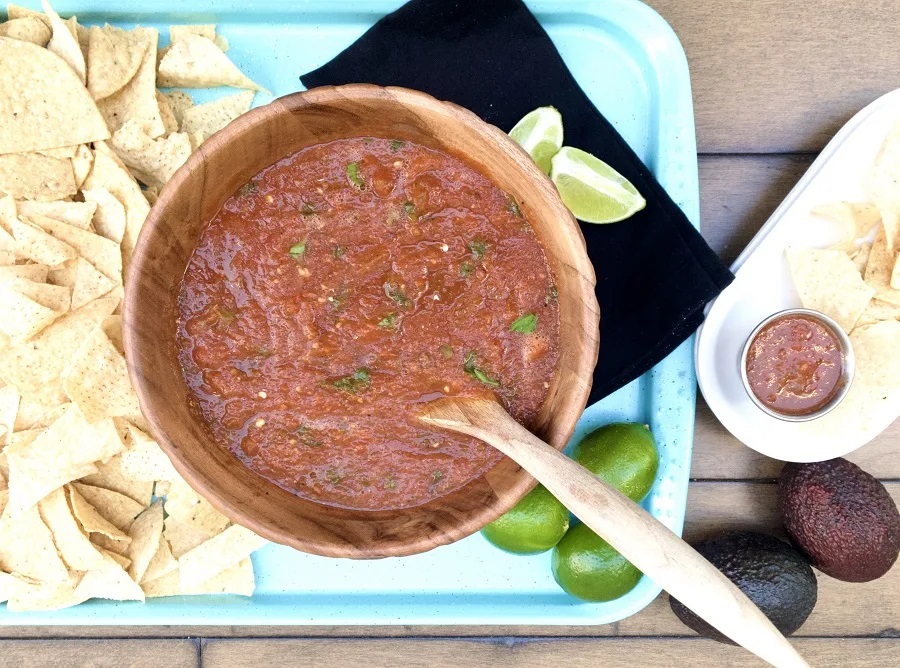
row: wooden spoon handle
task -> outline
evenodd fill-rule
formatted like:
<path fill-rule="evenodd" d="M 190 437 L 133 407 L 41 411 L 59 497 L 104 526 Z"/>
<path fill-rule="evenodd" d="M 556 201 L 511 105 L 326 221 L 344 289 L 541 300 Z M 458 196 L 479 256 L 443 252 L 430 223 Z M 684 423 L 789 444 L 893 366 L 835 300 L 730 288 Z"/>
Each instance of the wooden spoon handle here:
<path fill-rule="evenodd" d="M 760 610 L 725 576 L 684 541 L 635 503 L 583 467 L 539 439 L 513 420 L 499 404 L 493 401 L 444 399 L 430 403 L 421 419 L 432 425 L 467 434 L 486 442 L 514 460 L 541 483 L 576 516 L 645 574 L 722 633 L 769 663 L 780 668 L 809 668 L 808 664 Z"/>

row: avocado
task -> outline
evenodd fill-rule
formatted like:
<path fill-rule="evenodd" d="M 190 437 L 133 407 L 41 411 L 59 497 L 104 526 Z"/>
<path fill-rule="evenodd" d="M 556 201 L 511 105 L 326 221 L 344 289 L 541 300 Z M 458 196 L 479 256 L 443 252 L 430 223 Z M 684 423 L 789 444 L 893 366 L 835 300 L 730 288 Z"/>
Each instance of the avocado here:
<path fill-rule="evenodd" d="M 821 462 L 805 464 L 789 463 L 782 470 L 778 484 L 778 503 L 786 530 L 795 544 L 808 555 L 813 565 L 824 573 L 838 579 L 851 582 L 867 582 L 878 578 L 888 572 L 900 554 L 900 512 L 884 486 L 875 478 L 847 460 L 839 458 Z"/>
<path fill-rule="evenodd" d="M 694 548 L 740 588 L 762 611 L 785 636 L 794 633 L 806 620 L 817 602 L 817 578 L 804 556 L 783 541 L 765 534 L 743 531 L 726 532 L 694 544 Z M 724 643 L 733 644 L 731 640 L 696 615 L 675 598 L 670 598 L 670 604 L 673 611 L 682 622 L 702 636 Z"/>

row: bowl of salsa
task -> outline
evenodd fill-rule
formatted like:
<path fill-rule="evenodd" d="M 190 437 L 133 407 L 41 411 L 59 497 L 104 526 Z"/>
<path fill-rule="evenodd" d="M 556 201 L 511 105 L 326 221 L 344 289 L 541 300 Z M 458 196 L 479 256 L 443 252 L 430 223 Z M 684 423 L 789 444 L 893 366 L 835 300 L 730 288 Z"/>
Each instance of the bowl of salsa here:
<path fill-rule="evenodd" d="M 785 421 L 800 422 L 813 420 L 833 410 L 845 397 L 853 380 L 855 365 L 853 350 L 848 336 L 833 319 L 815 310 L 799 308 L 778 312 L 762 321 L 753 331 L 743 347 L 740 362 L 740 371 L 744 386 L 754 404 L 769 415 Z"/>
<path fill-rule="evenodd" d="M 203 144 L 166 187 L 143 228 L 133 257 L 124 317 L 127 361 L 142 407 L 155 436 L 185 479 L 225 514 L 267 538 L 317 555 L 365 558 L 412 554 L 468 536 L 513 506 L 535 483 L 522 469 L 480 441 L 426 426 L 416 418 L 427 402 L 442 397 L 486 397 L 500 402 L 516 420 L 559 449 L 566 446 L 586 401 L 597 353 L 599 316 L 593 274 L 580 231 L 549 180 L 514 142 L 464 109 L 406 89 L 353 85 L 302 91 L 252 111 Z"/>

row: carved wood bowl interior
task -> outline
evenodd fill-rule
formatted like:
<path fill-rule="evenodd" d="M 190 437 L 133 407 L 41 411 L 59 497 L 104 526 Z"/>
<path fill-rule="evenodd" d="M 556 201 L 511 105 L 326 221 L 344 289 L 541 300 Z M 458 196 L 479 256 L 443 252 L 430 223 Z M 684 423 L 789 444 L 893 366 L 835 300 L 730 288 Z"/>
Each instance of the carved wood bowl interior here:
<path fill-rule="evenodd" d="M 182 476 L 224 514 L 270 540 L 313 554 L 336 557 L 373 558 L 415 554 L 469 536 L 509 509 L 533 487 L 534 480 L 508 458 L 461 489 L 417 507 L 390 511 L 367 511 L 336 508 L 300 498 L 251 472 L 230 451 L 214 442 L 201 419 L 189 407 L 190 394 L 179 367 L 175 337 L 179 284 L 202 229 L 232 194 L 265 167 L 308 146 L 345 138 L 372 136 L 408 140 L 458 156 L 516 199 L 543 245 L 558 286 L 561 323 L 560 359 L 547 399 L 532 431 L 560 450 L 570 438 L 586 402 L 597 357 L 599 313 L 594 291 L 594 275 L 578 225 L 561 201 L 552 183 L 506 134 L 462 108 L 407 89 L 352 85 L 315 89 L 286 96 L 246 114 L 204 143 L 165 187 L 144 226 L 130 265 L 124 311 L 126 357 L 131 378 L 153 433 Z"/>

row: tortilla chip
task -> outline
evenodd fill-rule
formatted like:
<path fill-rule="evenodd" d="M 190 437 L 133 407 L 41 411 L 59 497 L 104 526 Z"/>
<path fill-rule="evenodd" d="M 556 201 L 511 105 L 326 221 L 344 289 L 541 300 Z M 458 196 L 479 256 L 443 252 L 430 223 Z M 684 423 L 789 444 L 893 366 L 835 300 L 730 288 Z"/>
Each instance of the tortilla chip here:
<path fill-rule="evenodd" d="M 49 51 L 30 43 L 0 37 L 0 61 L 5 64 L 0 70 L 0 90 L 7 92 L 0 99 L 0 154 L 21 153 L 104 140 L 111 135 L 95 103 L 77 76 L 65 62 Z"/>
<path fill-rule="evenodd" d="M 211 536 L 188 525 L 182 523 L 170 516 L 165 518 L 163 535 L 169 543 L 173 557 L 176 559 L 197 547 L 209 539 Z"/>
<path fill-rule="evenodd" d="M 182 586 L 182 594 L 189 595 L 216 594 L 235 594 L 245 596 L 252 596 L 255 588 L 255 579 L 252 561 L 249 557 L 244 559 L 207 580 L 190 586 Z"/>
<path fill-rule="evenodd" d="M 92 539 L 102 536 L 115 542 L 123 544 L 125 552 L 132 539 L 103 515 L 72 485 L 66 485 L 65 490 L 74 515 L 84 531 L 91 535 Z M 99 492 L 94 487 L 80 484 L 82 488 L 86 488 L 90 496 L 97 502 L 105 505 L 104 512 L 111 513 L 115 519 L 122 520 L 122 514 L 131 512 L 140 513 L 140 504 L 135 503 L 131 508 L 118 509 L 117 504 L 124 503 L 117 497 L 107 496 Z M 126 528 L 131 525 L 132 517 L 126 524 Z M 114 511 L 109 509 L 115 505 Z"/>
<path fill-rule="evenodd" d="M 855 329 L 850 336 L 856 361 L 856 370 L 862 380 L 870 385 L 900 387 L 900 320 L 885 320 L 878 323 Z"/>
<path fill-rule="evenodd" d="M 74 195 L 77 191 L 72 163 L 69 159 L 57 159 L 34 153 L 0 155 L 0 192 L 4 192 L 16 199 L 22 199 L 46 201 L 59 200 Z M 0 79 L 2 79 L 2 68 L 0 68 Z M 0 107 L 4 103 L 0 97 Z"/>
<path fill-rule="evenodd" d="M 33 433 L 36 437 L 44 427 L 48 427 L 61 417 L 66 405 L 70 403 L 65 396 L 61 397 L 60 402 L 52 401 L 48 403 L 41 401 L 42 397 L 36 397 L 32 394 L 27 394 L 21 397 L 14 429 L 15 435 Z"/>
<path fill-rule="evenodd" d="M 72 246 L 50 235 L 37 225 L 33 223 L 31 218 L 23 217 L 11 221 L 10 226 L 16 245 L 17 252 L 20 256 L 52 267 L 77 257 L 77 252 Z"/>
<path fill-rule="evenodd" d="M 875 205 L 867 202 L 860 203 L 852 202 L 840 202 L 817 207 L 812 210 L 813 214 L 836 223 L 840 226 L 842 241 L 836 244 L 831 248 L 851 252 L 855 250 L 857 239 L 867 236 L 871 231 L 881 220 L 881 212 Z"/>
<path fill-rule="evenodd" d="M 267 541 L 242 526 L 232 525 L 217 535 L 179 557 L 179 571 L 182 589 L 189 590 L 228 568 L 238 564 L 242 560 L 249 557 L 251 553 L 265 545 Z"/>
<path fill-rule="evenodd" d="M 52 534 L 58 552 L 69 569 L 82 571 L 102 568 L 106 561 L 104 555 L 90 541 L 89 537 L 73 514 L 69 506 L 64 488 L 58 488 L 42 499 L 38 505 L 40 516 Z"/>
<path fill-rule="evenodd" d="M 182 133 L 175 133 L 161 139 L 154 140 L 141 131 L 138 122 L 129 121 L 116 131 L 110 141 L 110 145 L 127 167 L 146 185 L 161 188 L 166 184 L 175 172 L 188 158 L 192 151 L 190 141 L 187 135 Z"/>
<path fill-rule="evenodd" d="M 160 110 L 161 117 L 165 127 L 164 137 L 172 133 L 178 132 L 179 124 L 175 116 L 169 100 L 163 93 L 157 91 L 156 95 Z"/>
<path fill-rule="evenodd" d="M 75 589 L 83 577 L 80 573 L 75 572 L 67 575 L 64 580 L 51 582 L 37 582 L 19 589 L 15 594 L 10 596 L 7 605 L 7 610 L 11 612 L 40 611 L 60 609 L 74 605 L 80 602 L 75 596 Z"/>
<path fill-rule="evenodd" d="M 897 257 L 896 257 L 890 280 L 890 287 L 896 290 L 900 290 L 900 253 L 898 253 Z"/>
<path fill-rule="evenodd" d="M 29 589 L 36 588 L 40 585 L 38 581 L 24 576 L 7 573 L 0 571 L 0 603 L 14 597 L 20 596 Z"/>
<path fill-rule="evenodd" d="M 212 41 L 215 41 L 216 31 L 216 24 L 195 24 L 193 25 L 172 25 L 169 27 L 170 41 L 172 43 L 183 39 L 185 35 L 200 35 Z"/>
<path fill-rule="evenodd" d="M 131 560 L 127 557 L 119 554 L 113 551 L 100 548 L 104 554 L 110 558 L 114 561 L 123 569 L 127 571 L 131 564 Z"/>
<path fill-rule="evenodd" d="M 7 385 L 0 388 L 0 446 L 4 446 L 8 444 L 10 436 L 13 434 L 20 400 L 20 396 L 13 386 Z"/>
<path fill-rule="evenodd" d="M 93 154 L 89 148 L 85 145 L 80 145 L 76 151 L 76 155 L 72 160 L 72 165 L 76 186 L 80 189 L 92 168 L 93 158 Z"/>
<path fill-rule="evenodd" d="M 50 531 L 44 523 L 35 506 L 13 518 L 5 515 L 0 521 L 0 567 L 3 571 L 16 573 L 43 582 L 65 582 L 69 576 L 68 570 L 58 554 Z"/>
<path fill-rule="evenodd" d="M 204 140 L 217 132 L 241 115 L 249 110 L 255 93 L 251 91 L 245 91 L 231 96 L 227 96 L 211 102 L 186 109 L 183 114 L 182 131 L 188 133 L 200 132 Z"/>
<path fill-rule="evenodd" d="M 149 187 L 144 190 L 144 195 L 148 202 L 151 206 L 155 204 L 158 199 L 159 189 L 155 187 Z M 193 143 L 192 146 L 193 149 Z"/>
<path fill-rule="evenodd" d="M 2 282 L 18 292 L 48 309 L 56 311 L 61 315 L 70 309 L 70 297 L 68 289 L 55 285 L 51 285 L 44 282 L 37 282 L 22 278 L 12 278 Z"/>
<path fill-rule="evenodd" d="M 37 282 L 47 282 L 50 268 L 46 265 L 33 263 L 31 264 L 26 264 L 6 266 L 0 266 L 0 282 L 15 278 L 22 278 Z"/>
<path fill-rule="evenodd" d="M 123 323 L 123 316 L 120 314 L 115 314 L 105 318 L 101 326 L 108 339 L 119 352 L 124 356 Z M 117 428 L 122 438 L 127 433 L 127 426 L 122 427 L 117 423 Z"/>
<path fill-rule="evenodd" d="M 149 204 L 141 191 L 140 187 L 115 154 L 104 143 L 96 146 L 93 170 L 84 183 L 87 189 L 104 188 L 116 197 L 124 206 L 126 217 L 125 231 L 121 243 L 121 249 L 124 267 L 127 268 L 128 260 L 135 246 L 139 233 L 150 210 Z"/>
<path fill-rule="evenodd" d="M 179 40 L 173 43 L 159 64 L 158 83 L 160 87 L 208 88 L 222 86 L 228 86 L 263 91 L 266 90 L 252 81 L 241 72 L 212 40 L 200 35 L 184 33 Z"/>
<path fill-rule="evenodd" d="M 178 567 L 178 562 L 173 556 L 168 541 L 161 533 L 158 546 L 140 582 L 149 582 L 155 580 L 175 571 Z"/>
<path fill-rule="evenodd" d="M 845 332 L 850 332 L 876 291 L 863 281 L 851 259 L 844 251 L 814 249 L 802 250 L 788 249 L 786 254 L 793 282 L 804 307 L 820 311 L 833 318 Z"/>
<path fill-rule="evenodd" d="M 63 375 L 63 387 L 65 392 L 79 407 L 88 421 L 92 422 L 109 417 L 126 417 L 140 413 L 140 406 L 129 379 L 124 357 L 109 341 L 102 329 L 96 328 L 79 348 Z"/>
<path fill-rule="evenodd" d="M 865 274 L 865 281 L 876 290 L 875 298 L 900 306 L 900 290 L 892 288 L 890 284 L 893 270 L 896 260 L 895 254 L 888 249 L 883 229 L 877 235 L 869 256 Z"/>
<path fill-rule="evenodd" d="M 102 236 L 117 243 L 121 243 L 126 228 L 126 214 L 124 205 L 106 188 L 99 187 L 82 190 L 82 194 L 86 202 L 90 202 L 96 205 L 96 211 L 93 217 L 93 225 L 96 232 Z"/>
<path fill-rule="evenodd" d="M 227 517 L 218 512 L 209 502 L 195 491 L 178 476 L 172 482 L 171 487 L 167 495 L 165 509 L 167 514 L 179 522 L 209 537 L 219 533 L 225 529 L 230 521 Z"/>
<path fill-rule="evenodd" d="M 44 48 L 51 38 L 51 30 L 41 21 L 33 17 L 25 17 L 17 19 L 13 19 L 1 24 L 0 25 L 0 37 L 7 37 L 12 39 L 30 42 Z"/>
<path fill-rule="evenodd" d="M 156 98 L 156 79 L 155 75 L 158 33 L 154 28 L 135 28 L 133 32 L 147 46 L 142 61 L 134 77 L 117 92 L 99 101 L 98 105 L 111 131 L 115 132 L 129 120 L 135 120 L 143 131 L 153 138 L 164 135 L 165 129 Z"/>
<path fill-rule="evenodd" d="M 57 285 L 70 287 L 71 291 L 71 308 L 77 309 L 113 290 L 117 285 L 98 271 L 89 262 L 79 257 L 74 260 L 70 260 L 51 271 L 51 282 Z"/>
<path fill-rule="evenodd" d="M 95 26 L 90 29 L 87 88 L 95 100 L 106 98 L 122 89 L 136 74 L 144 60 L 149 44 L 146 34 L 138 31 L 126 31 L 106 24 L 103 28 Z"/>
<path fill-rule="evenodd" d="M 9 499 L 4 516 L 17 516 L 33 506 L 41 499 L 58 487 L 96 471 L 95 462 L 107 460 L 122 450 L 123 446 L 110 420 L 106 420 L 93 424 L 88 423 L 75 405 L 66 408 L 61 417 L 30 443 L 22 446 L 10 444 L 5 450 L 9 468 Z"/>
<path fill-rule="evenodd" d="M 43 155 L 60 159 L 70 159 L 75 157 L 78 145 L 69 146 L 49 149 L 40 150 L 35 152 Z"/>
<path fill-rule="evenodd" d="M 122 261 L 120 249 L 118 244 L 104 237 L 87 230 L 81 230 L 53 219 L 42 216 L 32 216 L 30 220 L 55 238 L 69 245 L 77 251 L 79 255 L 116 284 L 122 284 Z"/>
<path fill-rule="evenodd" d="M 0 321 L 0 332 L 7 336 L 14 342 L 24 341 L 38 334 L 60 316 L 62 312 L 46 307 L 23 294 L 8 283 L 0 284 L 0 312 L 4 313 Z"/>
<path fill-rule="evenodd" d="M 81 479 L 83 483 L 98 487 L 119 493 L 137 502 L 143 507 L 149 505 L 152 499 L 153 491 L 153 486 L 152 482 L 134 480 L 127 476 L 122 466 L 122 454 L 114 457 L 107 462 L 97 467 L 97 472 Z"/>
<path fill-rule="evenodd" d="M 178 571 L 174 570 L 160 577 L 140 583 L 147 598 L 152 598 L 174 596 L 181 595 L 180 577 Z"/>
<path fill-rule="evenodd" d="M 93 598 L 97 598 L 113 600 L 144 600 L 144 594 L 140 587 L 119 564 L 116 560 L 104 554 L 104 563 L 103 568 L 86 572 L 75 591 L 75 599 L 80 602 Z"/>
<path fill-rule="evenodd" d="M 884 302 L 876 298 L 871 301 L 857 323 L 856 328 L 858 328 L 886 320 L 900 320 L 900 305 L 895 305 L 888 302 Z"/>
<path fill-rule="evenodd" d="M 94 201 L 78 202 L 61 201 L 43 202 L 25 200 L 15 203 L 19 215 L 27 217 L 38 215 L 54 219 L 84 230 L 90 229 L 91 223 L 97 209 L 97 205 Z"/>
<path fill-rule="evenodd" d="M 47 49 L 56 54 L 69 65 L 78 77 L 83 85 L 86 79 L 86 66 L 83 54 L 75 32 L 63 21 L 46 0 L 42 0 L 42 7 L 49 20 L 52 33 Z"/>
<path fill-rule="evenodd" d="M 38 337 L 28 342 L 10 347 L 0 357 L 0 377 L 17 388 L 20 393 L 49 407 L 56 406 L 67 401 L 62 389 L 62 373 L 74 353 L 72 341 L 83 341 L 98 324 L 114 311 L 119 302 L 119 296 L 111 295 L 92 302 L 78 310 L 66 314 L 41 333 Z"/>
<path fill-rule="evenodd" d="M 121 531 L 128 531 L 135 518 L 144 510 L 145 507 L 126 496 L 113 491 L 84 484 L 76 481 L 72 486 L 90 505 L 94 507 L 101 516 Z"/>
<path fill-rule="evenodd" d="M 158 549 L 163 529 L 163 508 L 161 500 L 157 500 L 137 517 L 129 530 L 129 534 L 132 539 L 128 556 L 133 561 L 128 571 L 129 576 L 136 582 L 141 581 L 153 557 Z"/>
<path fill-rule="evenodd" d="M 10 3 L 6 4 L 7 10 L 7 17 L 11 20 L 29 17 L 38 19 L 45 25 L 50 28 L 49 18 L 45 14 L 29 8 Z"/>
<path fill-rule="evenodd" d="M 158 481 L 177 481 L 181 480 L 168 458 L 155 441 L 138 428 L 129 424 L 126 441 L 127 450 L 121 454 L 121 467 L 123 475 L 128 479 L 150 483 Z"/>
<path fill-rule="evenodd" d="M 185 111 L 194 106 L 194 102 L 190 95 L 183 91 L 177 90 L 164 94 L 175 117 L 179 128 L 181 128 Z"/>

